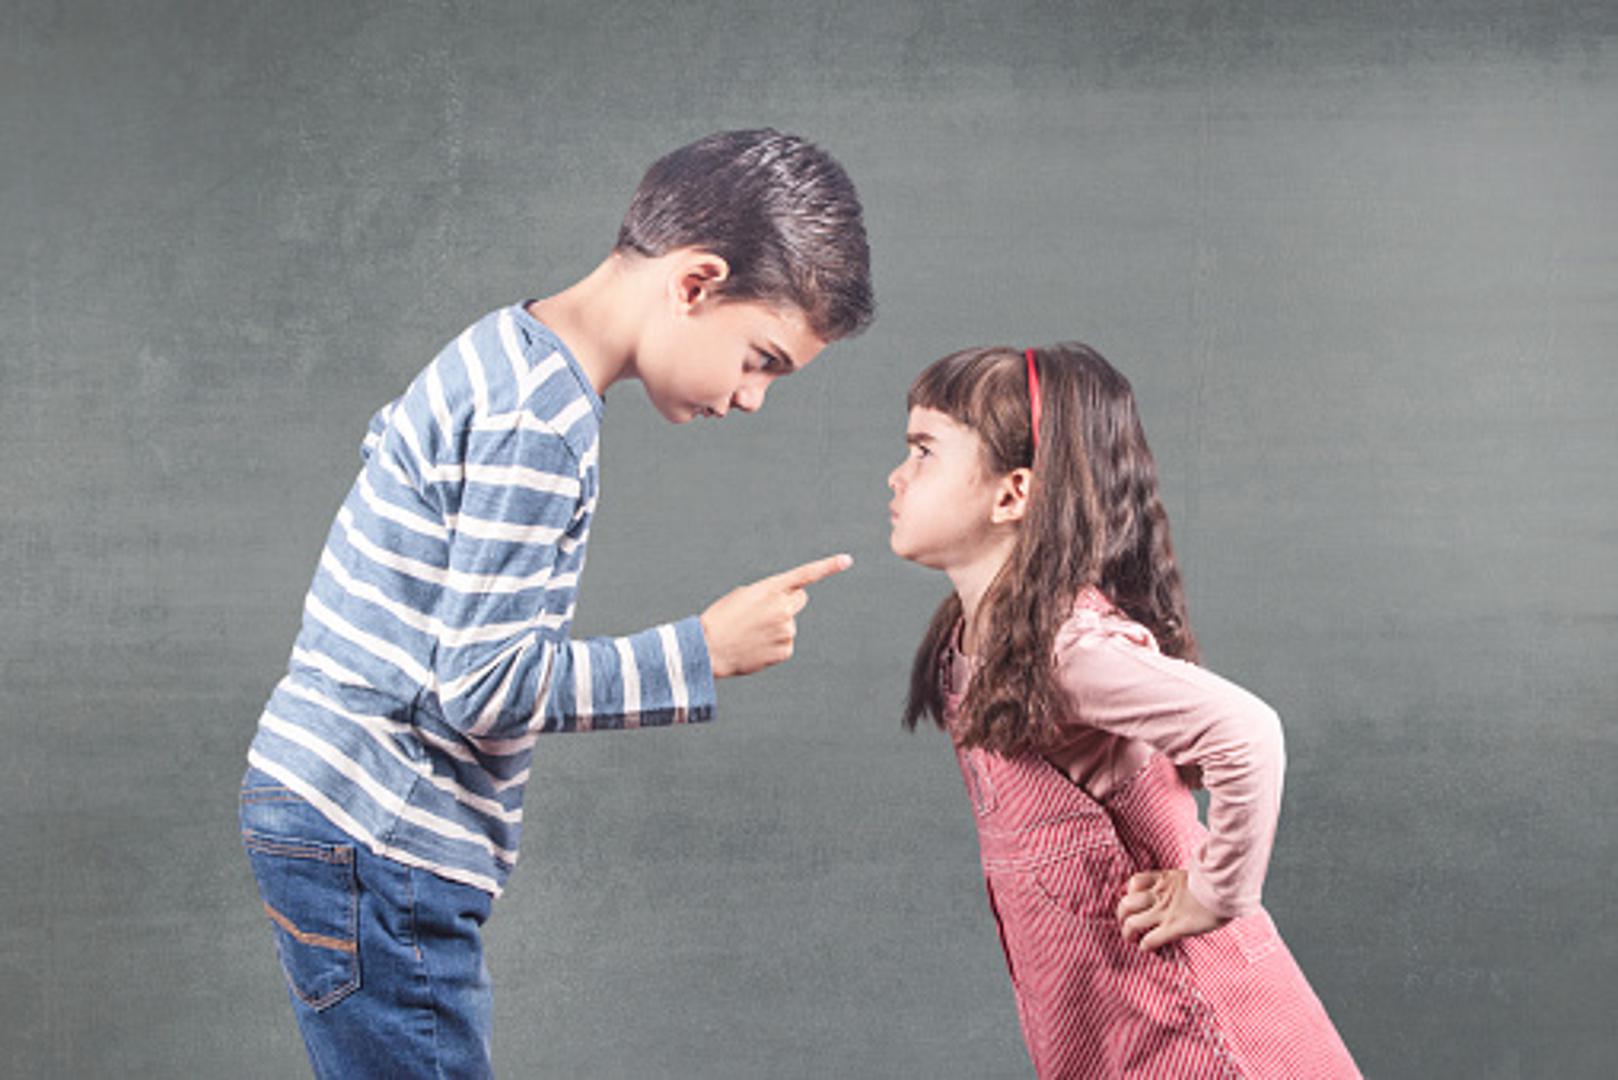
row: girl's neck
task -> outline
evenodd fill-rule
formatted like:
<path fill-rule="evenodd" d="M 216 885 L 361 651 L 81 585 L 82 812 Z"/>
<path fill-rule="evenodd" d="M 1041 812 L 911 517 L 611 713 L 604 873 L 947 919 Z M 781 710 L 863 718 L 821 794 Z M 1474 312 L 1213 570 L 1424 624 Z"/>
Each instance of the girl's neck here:
<path fill-rule="evenodd" d="M 978 629 L 987 621 L 979 619 L 983 599 L 1008 558 L 1014 542 L 1014 537 L 1008 537 L 1004 542 L 993 547 L 968 563 L 949 568 L 947 572 L 961 601 L 964 624 L 961 649 L 968 655 L 976 655 L 979 646 Z"/>

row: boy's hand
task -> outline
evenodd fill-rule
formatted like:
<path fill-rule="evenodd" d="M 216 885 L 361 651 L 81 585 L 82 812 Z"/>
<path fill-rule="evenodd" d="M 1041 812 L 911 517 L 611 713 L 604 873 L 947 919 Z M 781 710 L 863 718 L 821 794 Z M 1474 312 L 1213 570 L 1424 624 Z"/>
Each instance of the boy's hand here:
<path fill-rule="evenodd" d="M 795 617 L 808 602 L 806 587 L 848 568 L 852 562 L 850 555 L 842 554 L 816 560 L 731 591 L 708 607 L 700 618 L 715 679 L 748 674 L 791 658 L 796 630 Z"/>
<path fill-rule="evenodd" d="M 1187 872 L 1181 868 L 1137 873 L 1129 879 L 1124 896 L 1118 904 L 1117 915 L 1122 924 L 1122 933 L 1127 940 L 1137 941 L 1142 951 L 1151 951 L 1184 937 L 1205 933 L 1223 926 L 1228 920 L 1212 913 L 1198 901 L 1188 888 Z"/>

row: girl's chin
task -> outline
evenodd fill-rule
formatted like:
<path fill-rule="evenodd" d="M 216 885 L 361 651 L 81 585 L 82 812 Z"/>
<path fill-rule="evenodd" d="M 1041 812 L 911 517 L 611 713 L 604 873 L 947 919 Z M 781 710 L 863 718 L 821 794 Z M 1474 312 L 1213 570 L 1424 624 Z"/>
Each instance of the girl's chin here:
<path fill-rule="evenodd" d="M 925 553 L 916 551 L 912 549 L 904 549 L 890 541 L 890 546 L 895 554 L 901 558 L 923 568 L 943 572 L 948 572 L 948 566 L 936 557 L 930 557 Z"/>

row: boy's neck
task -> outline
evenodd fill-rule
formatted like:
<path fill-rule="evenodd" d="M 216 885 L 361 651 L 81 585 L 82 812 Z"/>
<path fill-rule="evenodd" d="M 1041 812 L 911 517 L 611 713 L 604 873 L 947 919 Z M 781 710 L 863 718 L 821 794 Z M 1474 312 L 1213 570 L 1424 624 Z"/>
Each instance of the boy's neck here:
<path fill-rule="evenodd" d="M 529 304 L 527 310 L 561 338 L 599 395 L 622 378 L 635 378 L 635 362 L 639 331 L 645 319 L 649 283 L 638 260 L 627 260 L 613 252 L 587 276 L 559 292 Z"/>

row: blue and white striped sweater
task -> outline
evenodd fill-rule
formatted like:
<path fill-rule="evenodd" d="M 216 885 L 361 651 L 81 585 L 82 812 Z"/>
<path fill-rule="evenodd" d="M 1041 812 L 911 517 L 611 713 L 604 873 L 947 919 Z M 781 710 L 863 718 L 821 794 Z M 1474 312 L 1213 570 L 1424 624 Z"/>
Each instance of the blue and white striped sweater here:
<path fill-rule="evenodd" d="M 602 402 L 560 340 L 518 304 L 485 316 L 443 349 L 401 397 L 374 415 L 362 450 L 364 465 L 333 524 L 309 593 L 289 668 L 263 712 L 248 760 L 302 795 L 345 831 L 383 855 L 498 894 L 518 855 L 524 789 L 536 736 L 547 732 L 688 722 L 710 719 L 716 697 L 706 646 L 696 616 L 624 637 L 567 640 L 599 481 L 597 451 Z"/>

